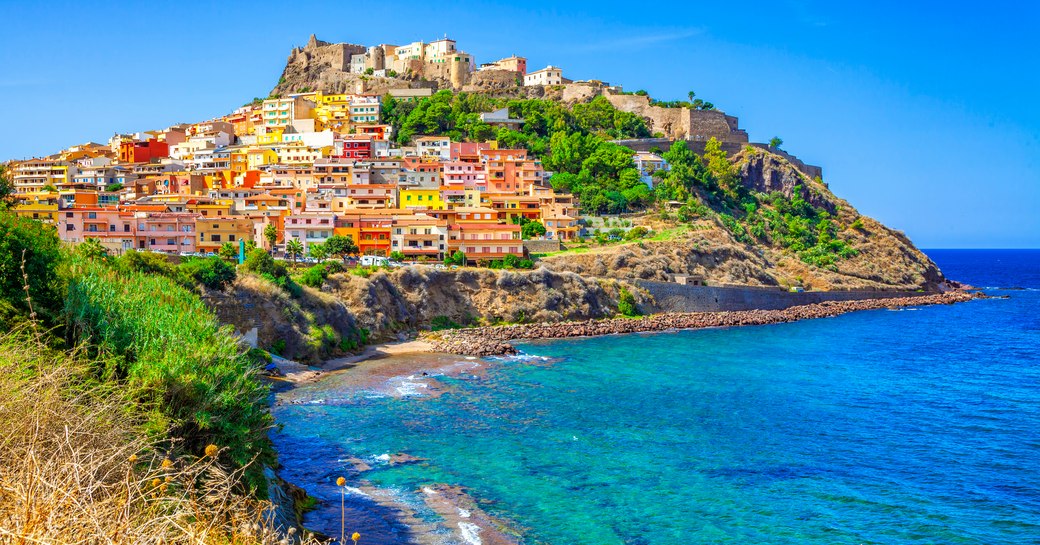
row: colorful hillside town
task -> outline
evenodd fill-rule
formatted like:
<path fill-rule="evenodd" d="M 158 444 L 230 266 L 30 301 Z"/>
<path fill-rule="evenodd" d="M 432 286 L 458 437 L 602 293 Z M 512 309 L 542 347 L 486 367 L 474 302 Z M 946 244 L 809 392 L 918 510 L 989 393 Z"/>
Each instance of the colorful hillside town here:
<path fill-rule="evenodd" d="M 116 255 L 130 249 L 183 255 L 214 253 L 227 243 L 249 242 L 279 255 L 289 240 L 298 240 L 305 249 L 336 234 L 351 237 L 363 255 L 400 256 L 409 261 L 440 261 L 460 250 L 471 263 L 524 255 L 521 223 L 541 222 L 536 238 L 567 241 L 579 230 L 573 197 L 554 193 L 540 161 L 523 149 L 504 149 L 495 142 L 454 142 L 446 136 L 421 136 L 405 147 L 391 142 L 391 126 L 381 124 L 379 95 L 302 93 L 252 104 L 213 120 L 138 133 L 114 135 L 107 143 L 90 142 L 65 149 L 56 155 L 10 163 L 18 214 L 53 224 L 64 241 L 77 244 L 93 238 Z M 488 120 L 512 124 L 523 123 L 502 110 L 487 113 Z"/>

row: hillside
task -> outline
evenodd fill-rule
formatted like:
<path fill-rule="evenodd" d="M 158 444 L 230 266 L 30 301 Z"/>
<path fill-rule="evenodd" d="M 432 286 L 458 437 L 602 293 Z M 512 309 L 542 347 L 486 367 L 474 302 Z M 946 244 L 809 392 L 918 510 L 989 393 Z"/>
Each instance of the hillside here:
<path fill-rule="evenodd" d="M 540 264 L 552 270 L 573 272 L 586 275 L 668 281 L 673 274 L 702 275 L 708 283 L 768 286 L 801 286 L 817 290 L 859 289 L 878 290 L 938 290 L 945 279 L 938 267 L 903 234 L 861 214 L 847 202 L 835 196 L 826 185 L 809 178 L 779 155 L 752 148 L 742 151 L 730 159 L 744 188 L 755 195 L 778 193 L 788 199 L 797 196 L 813 207 L 827 212 L 838 227 L 835 238 L 846 243 L 851 250 L 848 257 L 837 259 L 829 266 L 815 266 L 799 258 L 798 252 L 767 236 L 738 240 L 747 222 L 737 222 L 727 226 L 717 215 L 709 213 L 686 222 L 663 219 L 659 215 L 647 214 L 633 219 L 633 224 L 669 234 L 665 239 L 596 247 L 582 252 L 563 252 L 540 259 Z"/>

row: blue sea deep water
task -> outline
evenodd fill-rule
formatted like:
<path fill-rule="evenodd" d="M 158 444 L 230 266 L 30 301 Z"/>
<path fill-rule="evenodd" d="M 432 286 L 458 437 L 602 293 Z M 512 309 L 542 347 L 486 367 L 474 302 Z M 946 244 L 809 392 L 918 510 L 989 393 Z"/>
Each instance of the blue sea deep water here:
<path fill-rule="evenodd" d="M 384 453 L 405 452 L 428 459 L 426 464 L 379 466 L 361 478 L 411 497 L 431 482 L 464 485 L 485 510 L 523 528 L 525 543 L 574 544 L 831 544 L 894 543 L 1015 544 L 1040 541 L 1040 251 L 929 251 L 948 276 L 1011 298 L 893 311 L 872 311 L 789 324 L 526 343 L 519 348 L 533 357 L 485 361 L 485 372 L 443 379 L 451 389 L 441 397 L 379 397 L 360 392 L 336 392 L 326 381 L 288 391 L 274 411 L 282 430 L 274 434 L 286 477 L 336 505 L 313 513 L 310 523 L 338 532 L 339 501 L 331 482 L 344 471 L 346 455 L 372 460 Z M 350 520 L 370 544 L 407 541 L 407 530 L 389 513 L 351 496 Z"/>

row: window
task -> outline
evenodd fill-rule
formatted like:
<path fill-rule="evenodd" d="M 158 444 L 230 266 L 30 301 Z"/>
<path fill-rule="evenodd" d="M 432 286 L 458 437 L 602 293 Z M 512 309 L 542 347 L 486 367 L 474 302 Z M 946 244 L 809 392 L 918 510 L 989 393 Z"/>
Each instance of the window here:
<path fill-rule="evenodd" d="M 66 231 L 73 231 L 75 230 L 75 226 L 72 224 L 66 224 Z"/>
<path fill-rule="evenodd" d="M 211 234 L 211 239 L 210 237 L 211 242 L 220 242 L 221 240 L 221 235 L 217 234 Z"/>

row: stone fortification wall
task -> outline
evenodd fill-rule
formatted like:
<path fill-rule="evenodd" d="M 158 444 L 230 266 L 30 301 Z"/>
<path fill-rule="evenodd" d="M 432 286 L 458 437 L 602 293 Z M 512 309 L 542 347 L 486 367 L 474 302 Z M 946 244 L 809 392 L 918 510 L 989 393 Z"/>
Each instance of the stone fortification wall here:
<path fill-rule="evenodd" d="M 307 44 L 301 48 L 293 48 L 286 65 L 298 65 L 302 71 L 313 71 L 318 68 L 328 68 L 341 71 L 349 71 L 351 55 L 365 53 L 367 49 L 364 45 L 341 43 L 334 44 L 318 40 L 313 34 Z"/>
<path fill-rule="evenodd" d="M 633 95 L 620 95 L 607 93 L 606 97 L 615 108 L 647 118 L 652 132 L 661 133 L 672 140 L 685 140 L 706 141 L 713 137 L 721 141 L 740 144 L 749 142 L 746 131 L 739 128 L 738 118 L 716 111 L 693 110 L 689 108 L 667 108 L 651 105 L 649 96 Z"/>
<path fill-rule="evenodd" d="M 827 291 L 793 293 L 774 288 L 716 286 L 695 286 L 666 282 L 636 280 L 632 282 L 645 290 L 655 299 L 654 312 L 691 312 L 765 310 L 780 310 L 795 306 L 832 301 L 845 301 L 902 297 L 921 295 L 917 292 L 893 291 Z"/>

